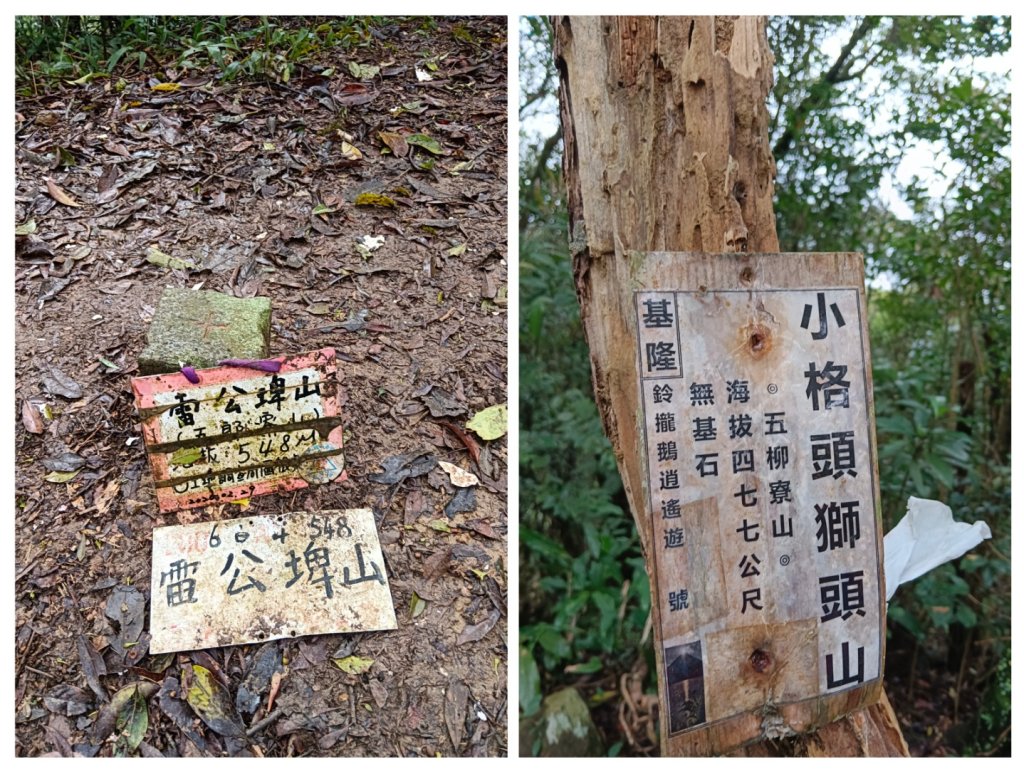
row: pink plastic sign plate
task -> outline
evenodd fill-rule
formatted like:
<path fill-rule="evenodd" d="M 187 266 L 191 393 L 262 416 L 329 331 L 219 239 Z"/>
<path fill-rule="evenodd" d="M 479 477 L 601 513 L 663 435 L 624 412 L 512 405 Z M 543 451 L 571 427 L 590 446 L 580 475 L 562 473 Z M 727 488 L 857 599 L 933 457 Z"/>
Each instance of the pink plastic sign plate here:
<path fill-rule="evenodd" d="M 181 372 L 132 379 L 132 384 L 160 508 L 163 512 L 221 503 L 273 492 L 288 491 L 342 479 L 344 464 L 335 353 L 331 347 L 313 352 L 273 359 L 282 364 L 277 372 L 230 366 L 198 370 L 199 383 L 191 383 Z"/>

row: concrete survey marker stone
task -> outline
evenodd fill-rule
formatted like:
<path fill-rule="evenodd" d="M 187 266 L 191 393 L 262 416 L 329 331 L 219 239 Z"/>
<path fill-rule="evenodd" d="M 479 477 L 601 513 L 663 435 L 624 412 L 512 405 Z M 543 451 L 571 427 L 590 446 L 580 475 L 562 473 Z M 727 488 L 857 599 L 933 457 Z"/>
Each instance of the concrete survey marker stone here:
<path fill-rule="evenodd" d="M 213 367 L 222 359 L 264 359 L 269 353 L 271 306 L 269 298 L 237 298 L 213 291 L 197 291 L 168 287 L 163 293 L 152 321 L 147 339 L 147 345 L 138 358 L 139 372 L 145 375 L 173 372 L 185 365 L 201 368 Z"/>
<path fill-rule="evenodd" d="M 150 654 L 182 651 L 308 635 L 393 629 L 397 627 L 386 571 L 371 509 L 352 509 L 260 516 L 158 528 L 153 533 L 151 593 Z"/>
<path fill-rule="evenodd" d="M 656 611 L 663 695 L 669 738 L 704 740 L 720 748 L 754 738 L 780 736 L 773 728 L 801 729 L 827 713 L 828 720 L 876 699 L 883 671 L 885 610 L 872 394 L 861 259 L 855 254 L 716 255 L 698 254 L 648 254 L 643 273 L 658 278 L 636 281 L 634 316 L 647 509 L 651 522 Z"/>
<path fill-rule="evenodd" d="M 161 511 L 166 512 L 336 481 L 343 479 L 342 429 L 338 398 L 335 350 L 326 348 L 314 352 L 273 359 L 281 364 L 278 372 L 227 366 L 197 371 L 199 384 L 190 383 L 182 373 L 164 374 L 131 380 Z"/>

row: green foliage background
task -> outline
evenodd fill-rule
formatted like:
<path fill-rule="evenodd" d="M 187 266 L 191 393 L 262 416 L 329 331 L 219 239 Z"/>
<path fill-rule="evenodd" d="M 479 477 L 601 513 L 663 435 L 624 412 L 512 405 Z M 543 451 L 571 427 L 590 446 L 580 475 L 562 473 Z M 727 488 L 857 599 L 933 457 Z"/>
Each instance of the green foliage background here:
<path fill-rule="evenodd" d="M 164 67 L 186 72 L 212 67 L 224 83 L 243 77 L 288 82 L 296 65 L 314 59 L 318 52 L 337 47 L 348 49 L 369 43 L 373 27 L 381 23 L 382 17 L 364 16 L 310 17 L 168 16 L 16 16 L 15 20 L 15 71 L 17 86 L 27 95 L 35 95 L 56 80 L 75 81 L 153 73 L 160 76 Z M 422 17 L 421 29 L 427 31 L 435 22 L 429 17 Z"/>
<path fill-rule="evenodd" d="M 959 561 L 944 566 L 899 589 L 889 608 L 889 659 L 910 660 L 910 692 L 916 678 L 939 667 L 953 683 L 947 752 L 990 754 L 1009 751 L 1010 560 L 1010 96 L 1006 58 L 1010 40 L 1009 19 L 989 17 L 781 17 L 770 20 L 769 38 L 776 60 L 770 137 L 778 168 L 775 208 L 782 251 L 862 251 L 868 259 L 871 336 L 884 524 L 886 532 L 903 516 L 909 495 L 943 500 L 960 520 L 986 520 L 994 536 Z M 566 685 L 579 685 L 595 708 L 616 701 L 619 675 L 647 662 L 647 690 L 656 691 L 648 618 L 651 598 L 639 546 L 614 463 L 591 397 L 589 364 L 571 277 L 557 124 L 556 77 L 550 57 L 550 27 L 544 19 L 522 19 L 520 48 L 522 145 L 520 161 L 520 587 L 520 707 L 525 716 L 537 711 L 544 694 Z M 929 161 L 919 177 L 897 170 L 907 156 Z M 623 748 L 622 734 L 609 734 L 610 754 Z"/>

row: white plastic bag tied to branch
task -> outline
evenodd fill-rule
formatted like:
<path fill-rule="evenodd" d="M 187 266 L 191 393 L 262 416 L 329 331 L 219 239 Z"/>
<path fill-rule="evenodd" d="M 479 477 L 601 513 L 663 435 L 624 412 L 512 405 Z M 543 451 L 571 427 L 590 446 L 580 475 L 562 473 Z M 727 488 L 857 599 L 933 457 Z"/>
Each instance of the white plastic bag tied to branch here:
<path fill-rule="evenodd" d="M 986 539 L 991 538 L 991 532 L 986 522 L 980 521 L 971 524 L 954 521 L 949 507 L 937 501 L 910 497 L 906 516 L 884 537 L 886 600 L 890 600 L 899 585 L 910 581 L 938 566 L 959 557 Z"/>

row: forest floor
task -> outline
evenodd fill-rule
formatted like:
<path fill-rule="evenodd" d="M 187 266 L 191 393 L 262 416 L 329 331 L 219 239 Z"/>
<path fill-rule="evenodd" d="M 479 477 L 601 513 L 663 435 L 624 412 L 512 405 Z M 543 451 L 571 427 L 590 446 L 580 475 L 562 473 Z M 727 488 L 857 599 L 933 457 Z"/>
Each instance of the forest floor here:
<path fill-rule="evenodd" d="M 483 441 L 464 428 L 475 412 L 507 401 L 507 44 L 504 18 L 379 21 L 363 46 L 319 52 L 284 81 L 219 81 L 218 73 L 150 66 L 148 73 L 53 88 L 16 98 L 16 225 L 16 327 L 15 734 L 17 755 L 304 755 L 495 756 L 507 754 L 507 439 Z M 234 504 L 160 514 L 129 384 L 163 288 L 200 286 L 239 297 L 268 296 L 272 303 L 271 355 L 336 348 L 345 434 L 347 481 Z M 152 529 L 162 526 L 283 511 L 372 507 L 398 620 L 398 630 L 301 638 L 167 655 L 148 655 Z M 390 484 L 371 481 L 387 458 L 417 453 L 464 467 L 481 479 L 473 494 L 460 496 L 440 468 Z M 239 709 L 202 722 L 185 702 L 196 666 L 205 668 Z M 354 654 L 375 661 L 368 673 L 346 674 L 333 661 Z M 177 270 L 148 261 L 153 248 L 192 265 Z M 384 237 L 379 249 L 360 254 L 355 245 L 364 236 Z M 130 595 L 128 617 L 115 604 Z M 248 707 L 241 688 L 259 699 Z M 349 65 L 380 66 L 375 74 Z"/>

